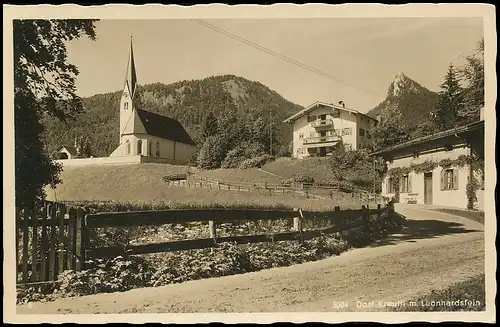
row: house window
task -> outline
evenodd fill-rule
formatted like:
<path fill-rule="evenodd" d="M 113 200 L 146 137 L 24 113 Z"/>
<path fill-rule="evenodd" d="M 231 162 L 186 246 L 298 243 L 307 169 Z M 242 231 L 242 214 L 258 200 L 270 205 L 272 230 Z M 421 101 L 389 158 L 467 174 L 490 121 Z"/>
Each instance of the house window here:
<path fill-rule="evenodd" d="M 359 135 L 363 137 L 364 135 L 365 137 L 365 130 L 362 128 L 360 128 L 359 131 Z"/>
<path fill-rule="evenodd" d="M 124 110 L 128 110 L 128 104 L 130 103 L 126 102 L 124 104 Z"/>
<path fill-rule="evenodd" d="M 160 154 L 160 144 L 157 140 L 156 145 L 156 156 L 158 156 L 159 158 Z"/>
<path fill-rule="evenodd" d="M 412 192 L 411 187 L 411 179 L 409 175 L 408 174 L 403 176 L 402 175 L 400 182 L 401 183 L 400 188 L 400 192 L 403 193 L 410 193 Z"/>
<path fill-rule="evenodd" d="M 446 169 L 441 171 L 441 190 L 457 190 L 458 188 L 458 170 L 456 169 Z"/>
<path fill-rule="evenodd" d="M 151 156 L 152 156 L 152 142 L 150 141 L 147 142 L 148 146 L 148 155 Z"/>
<path fill-rule="evenodd" d="M 352 135 L 352 128 L 344 128 L 342 129 L 342 133 L 343 137 L 345 135 Z"/>
<path fill-rule="evenodd" d="M 385 193 L 394 193 L 394 183 L 392 178 L 388 178 L 387 181 L 387 185 L 386 183 L 387 188 L 387 192 Z"/>
<path fill-rule="evenodd" d="M 304 135 L 305 134 L 301 133 L 299 135 L 299 139 L 303 139 Z"/>
<path fill-rule="evenodd" d="M 127 155 L 130 154 L 131 150 L 130 143 L 128 139 L 126 142 L 126 153 Z"/>
<path fill-rule="evenodd" d="M 318 118 L 314 115 L 311 115 L 307 117 L 307 121 L 310 122 L 312 122 L 316 120 Z"/>
<path fill-rule="evenodd" d="M 137 154 L 140 155 L 142 154 L 142 140 L 138 140 L 137 143 Z"/>

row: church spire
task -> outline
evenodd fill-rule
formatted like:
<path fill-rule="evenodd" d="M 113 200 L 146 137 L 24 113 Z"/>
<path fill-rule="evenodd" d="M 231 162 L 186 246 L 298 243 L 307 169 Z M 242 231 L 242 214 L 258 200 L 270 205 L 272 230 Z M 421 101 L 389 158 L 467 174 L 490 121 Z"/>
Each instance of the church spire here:
<path fill-rule="evenodd" d="M 130 51 L 128 65 L 127 64 L 126 82 L 131 98 L 134 96 L 136 88 L 137 80 L 135 66 L 134 58 L 133 53 L 132 37 L 131 35 L 130 42 Z"/>

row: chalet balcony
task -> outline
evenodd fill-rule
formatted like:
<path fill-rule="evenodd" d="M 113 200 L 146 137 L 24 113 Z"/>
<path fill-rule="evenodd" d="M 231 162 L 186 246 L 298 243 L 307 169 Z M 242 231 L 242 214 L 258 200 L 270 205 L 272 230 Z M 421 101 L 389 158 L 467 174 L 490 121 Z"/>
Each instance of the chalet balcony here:
<path fill-rule="evenodd" d="M 333 125 L 333 120 L 331 119 L 320 119 L 313 121 L 311 124 L 312 127 L 317 128 L 328 127 L 332 127 Z"/>
<path fill-rule="evenodd" d="M 336 135 L 330 135 L 332 136 L 313 137 L 305 138 L 303 142 L 304 145 L 309 145 L 325 143 L 338 142 L 340 139 L 340 137 Z"/>

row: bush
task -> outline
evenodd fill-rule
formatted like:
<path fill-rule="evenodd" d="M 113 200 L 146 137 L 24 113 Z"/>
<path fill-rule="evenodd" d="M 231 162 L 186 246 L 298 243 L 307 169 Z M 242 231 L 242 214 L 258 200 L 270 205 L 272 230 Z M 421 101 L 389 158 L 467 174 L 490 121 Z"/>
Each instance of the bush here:
<path fill-rule="evenodd" d="M 222 163 L 221 168 L 236 168 L 245 160 L 261 156 L 265 153 L 263 147 L 260 143 L 252 142 L 243 142 L 242 144 L 229 151 L 226 156 Z"/>
<path fill-rule="evenodd" d="M 219 136 L 215 135 L 207 138 L 204 142 L 199 152 L 197 157 L 197 161 L 198 167 L 205 169 L 213 169 L 220 168 L 222 162 L 225 156 L 226 152 L 226 145 L 223 139 Z"/>
<path fill-rule="evenodd" d="M 298 184 L 302 183 L 309 184 L 314 184 L 315 181 L 313 177 L 307 175 L 301 174 L 294 174 L 292 177 L 285 179 L 281 182 L 284 184 Z"/>
<path fill-rule="evenodd" d="M 244 160 L 239 166 L 238 168 L 242 169 L 259 168 L 261 167 L 267 163 L 274 160 L 276 158 L 275 157 L 268 154 L 263 155 L 252 158 Z"/>

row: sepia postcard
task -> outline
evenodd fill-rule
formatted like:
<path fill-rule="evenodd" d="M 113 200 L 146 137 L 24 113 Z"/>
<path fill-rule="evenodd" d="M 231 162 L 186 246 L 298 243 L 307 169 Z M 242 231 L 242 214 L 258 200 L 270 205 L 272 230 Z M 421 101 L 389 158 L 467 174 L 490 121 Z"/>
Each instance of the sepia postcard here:
<path fill-rule="evenodd" d="M 75 322 L 79 323 L 310 322 L 495 322 L 496 268 L 495 230 L 496 48 L 495 6 L 484 4 L 392 4 L 229 5 L 217 4 L 187 6 L 151 4 L 137 6 L 120 4 L 95 6 L 61 5 L 3 6 L 4 100 L 4 321 L 14 323 Z"/>

